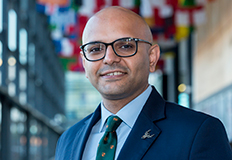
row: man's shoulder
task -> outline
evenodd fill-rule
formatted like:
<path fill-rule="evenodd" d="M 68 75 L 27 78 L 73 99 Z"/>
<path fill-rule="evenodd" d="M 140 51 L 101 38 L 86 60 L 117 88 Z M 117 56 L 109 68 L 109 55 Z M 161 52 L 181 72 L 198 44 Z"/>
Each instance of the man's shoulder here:
<path fill-rule="evenodd" d="M 214 121 L 218 121 L 220 124 L 220 120 L 218 118 L 214 117 L 213 116 L 206 113 L 200 112 L 202 111 L 198 111 L 188 108 L 184 107 L 174 103 L 168 102 L 167 101 L 165 106 L 166 110 L 166 118 L 171 120 L 173 122 L 177 122 L 180 124 L 189 124 L 190 126 L 193 125 L 200 125 L 206 121 L 209 120 Z"/>
<path fill-rule="evenodd" d="M 209 114 L 205 113 L 201 112 L 203 111 L 198 111 L 191 108 L 188 108 L 172 102 L 166 102 L 165 108 L 166 106 L 166 112 L 171 112 L 175 114 L 189 115 L 193 114 L 195 116 L 207 117 L 210 116 Z"/>

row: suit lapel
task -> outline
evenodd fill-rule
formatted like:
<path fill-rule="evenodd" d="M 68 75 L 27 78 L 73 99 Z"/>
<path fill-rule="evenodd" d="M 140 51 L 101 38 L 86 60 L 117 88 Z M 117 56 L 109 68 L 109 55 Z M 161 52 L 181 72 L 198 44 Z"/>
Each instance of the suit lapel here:
<path fill-rule="evenodd" d="M 85 123 L 76 135 L 75 139 L 74 140 L 71 154 L 70 159 L 71 160 L 81 160 L 84 151 L 85 145 L 87 141 L 92 128 L 100 118 L 101 116 L 100 105 L 99 105 L 93 114 Z"/>
<path fill-rule="evenodd" d="M 136 126 L 133 128 L 126 141 L 119 155 L 118 160 L 123 160 L 127 159 L 128 160 L 137 159 L 141 159 L 150 146 L 155 140 L 158 136 L 159 136 L 160 132 L 159 128 L 154 125 L 145 115 L 141 115 L 140 118 L 140 120 L 136 122 Z M 149 130 L 150 130 L 149 134 L 153 137 L 150 138 L 142 139 L 142 136 Z"/>
<path fill-rule="evenodd" d="M 161 131 L 155 124 L 155 122 L 164 118 L 165 118 L 164 112 L 165 108 L 165 102 L 155 89 L 153 87 L 153 90 L 151 94 L 141 112 L 124 145 L 118 157 L 118 160 L 122 160 L 127 159 L 127 160 L 134 159 L 141 159 L 149 148 L 155 141 L 158 137 L 160 135 Z M 148 136 L 147 138 L 143 139 L 142 140 L 142 136 L 149 130 L 150 130 L 149 134 L 151 137 Z"/>

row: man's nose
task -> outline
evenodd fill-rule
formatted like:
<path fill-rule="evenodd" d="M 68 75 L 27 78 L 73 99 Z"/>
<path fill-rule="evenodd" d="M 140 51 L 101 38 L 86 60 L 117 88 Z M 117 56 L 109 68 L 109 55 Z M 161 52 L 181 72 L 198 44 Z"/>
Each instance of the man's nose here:
<path fill-rule="evenodd" d="M 109 65 L 113 65 L 111 64 L 116 63 L 120 62 L 121 58 L 122 57 L 117 56 L 114 51 L 111 45 L 109 45 L 106 49 L 106 54 L 103 60 L 104 63 Z"/>

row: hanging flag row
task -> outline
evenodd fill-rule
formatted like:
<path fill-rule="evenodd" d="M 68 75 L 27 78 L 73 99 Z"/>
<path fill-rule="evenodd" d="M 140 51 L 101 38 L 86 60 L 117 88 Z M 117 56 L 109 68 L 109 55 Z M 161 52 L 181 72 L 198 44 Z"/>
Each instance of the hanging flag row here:
<path fill-rule="evenodd" d="M 51 31 L 51 36 L 54 42 L 56 50 L 66 70 L 77 71 L 83 71 L 80 58 L 80 49 L 82 33 L 85 25 L 88 20 L 93 14 L 102 9 L 109 6 L 121 6 L 129 9 L 141 15 L 149 25 L 153 34 L 154 41 L 167 40 L 178 41 L 188 36 L 195 26 L 198 26 L 204 23 L 206 19 L 205 12 L 205 5 L 215 0 L 37 0 L 37 11 L 46 14 L 48 17 L 48 21 Z"/>

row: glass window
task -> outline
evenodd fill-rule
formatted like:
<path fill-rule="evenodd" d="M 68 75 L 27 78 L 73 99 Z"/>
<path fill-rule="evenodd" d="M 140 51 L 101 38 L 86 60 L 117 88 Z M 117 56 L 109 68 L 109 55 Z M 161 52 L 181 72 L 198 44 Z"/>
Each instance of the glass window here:
<path fill-rule="evenodd" d="M 14 81 L 16 77 L 16 61 L 15 57 L 11 56 L 8 58 L 8 78 L 10 81 Z"/>
<path fill-rule="evenodd" d="M 19 95 L 19 100 L 21 104 L 26 104 L 27 100 L 27 96 L 26 92 L 20 92 Z"/>
<path fill-rule="evenodd" d="M 16 44 L 17 40 L 17 16 L 16 12 L 12 9 L 10 9 L 8 13 L 8 47 L 12 52 L 16 50 L 17 48 L 17 42 Z"/>
<path fill-rule="evenodd" d="M 22 11 L 26 12 L 28 8 L 28 0 L 21 0 L 20 3 L 20 7 L 21 11 Z"/>
<path fill-rule="evenodd" d="M 30 122 L 30 135 L 31 133 L 30 142 L 30 149 L 29 151 L 30 159 L 41 160 L 42 154 L 42 140 L 41 135 L 40 137 L 42 131 L 42 127 L 40 123 L 34 119 L 33 118 Z"/>
<path fill-rule="evenodd" d="M 14 82 L 13 81 L 15 80 L 16 76 L 16 60 L 12 55 L 10 58 L 9 56 L 8 63 L 8 78 L 10 82 L 9 81 L 8 87 L 8 91 L 9 95 L 14 96 L 16 93 L 16 86 Z"/>
<path fill-rule="evenodd" d="M 27 71 L 24 69 L 20 69 L 19 74 L 19 87 L 21 91 L 25 91 L 27 87 Z"/>
<path fill-rule="evenodd" d="M 43 153 L 43 159 L 49 159 L 50 158 L 49 155 L 48 140 L 49 134 L 49 130 L 47 126 L 43 126 L 42 135 L 43 135 L 42 139 Z"/>
<path fill-rule="evenodd" d="M 0 43 L 0 59 L 2 60 L 3 47 L 1 40 Z M 0 66 L 1 66 L 1 65 L 0 64 Z"/>
<path fill-rule="evenodd" d="M 2 85 L 2 69 L 1 68 L 3 68 L 1 67 L 3 65 L 3 59 L 2 59 L 3 57 L 2 57 L 2 52 L 3 52 L 3 45 L 2 45 L 2 42 L 0 41 L 0 87 Z M 0 8 L 1 11 L 1 8 Z M 1 1 L 1 0 L 0 0 Z M 0 3 L 1 3 L 1 2 Z"/>
<path fill-rule="evenodd" d="M 28 48 L 28 59 L 29 71 L 30 73 L 34 73 L 35 71 L 35 66 L 34 68 L 35 62 L 35 44 L 33 43 L 29 43 Z"/>
<path fill-rule="evenodd" d="M 19 60 L 21 64 L 26 64 L 27 62 L 27 40 L 28 42 L 27 35 L 28 37 L 27 32 L 24 28 L 22 29 L 20 29 L 19 34 Z"/>
<path fill-rule="evenodd" d="M 16 87 L 15 83 L 11 82 L 8 84 L 8 92 L 10 96 L 15 96 L 16 92 Z"/>
<path fill-rule="evenodd" d="M 0 34 L 2 32 L 3 28 L 3 0 L 0 0 Z"/>
<path fill-rule="evenodd" d="M 27 142 L 26 131 L 26 123 L 27 117 L 25 113 L 21 111 L 14 107 L 11 110 L 10 115 L 11 121 L 10 125 L 11 141 L 11 158 L 9 159 L 20 160 L 25 159 L 26 155 L 26 146 Z"/>
<path fill-rule="evenodd" d="M 1 134 L 1 130 L 2 126 L 1 128 L 2 122 L 2 104 L 0 100 L 0 136 Z M 1 151 L 1 147 L 2 149 L 1 144 L 1 135 L 0 138 L 0 153 Z"/>

